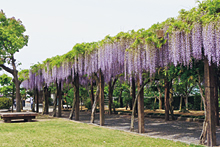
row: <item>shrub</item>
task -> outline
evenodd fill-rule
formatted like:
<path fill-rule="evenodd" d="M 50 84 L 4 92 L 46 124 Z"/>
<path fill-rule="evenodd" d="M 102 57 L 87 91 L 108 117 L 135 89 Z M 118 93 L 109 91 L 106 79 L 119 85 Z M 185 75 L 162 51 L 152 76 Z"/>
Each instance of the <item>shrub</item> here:
<path fill-rule="evenodd" d="M 0 109 L 9 109 L 12 105 L 12 99 L 8 98 L 6 98 L 2 97 L 1 99 L 0 97 Z"/>
<path fill-rule="evenodd" d="M 120 107 L 120 103 L 116 101 L 113 101 L 115 108 L 119 108 Z"/>
<path fill-rule="evenodd" d="M 89 97 L 86 101 L 85 105 L 86 109 L 87 107 L 89 111 L 90 110 L 92 109 L 91 100 Z"/>

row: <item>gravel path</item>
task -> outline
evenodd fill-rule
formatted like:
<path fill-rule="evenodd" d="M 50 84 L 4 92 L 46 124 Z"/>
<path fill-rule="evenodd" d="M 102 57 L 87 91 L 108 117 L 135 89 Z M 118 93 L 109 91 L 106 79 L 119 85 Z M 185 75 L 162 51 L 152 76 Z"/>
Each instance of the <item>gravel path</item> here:
<path fill-rule="evenodd" d="M 166 139 L 183 142 L 190 144 L 191 143 L 195 144 L 199 144 L 199 137 L 201 133 L 202 129 L 202 123 L 198 122 L 173 121 L 164 121 L 164 119 L 156 118 L 149 118 L 145 117 L 145 131 L 146 133 L 141 134 L 143 135 L 150 136 L 156 138 L 161 138 Z M 131 116 L 129 115 L 111 115 L 105 114 L 105 127 L 113 129 L 128 131 L 130 130 L 130 120 Z M 91 113 L 87 112 L 80 112 L 80 114 L 79 121 L 85 123 L 90 123 L 90 121 Z M 220 128 L 218 125 L 216 134 L 217 140 L 217 145 L 220 146 Z M 99 115 L 100 114 L 96 113 L 95 118 L 95 124 L 99 126 Z M 134 126 L 135 132 L 137 132 L 138 122 L 137 118 L 135 118 L 135 122 Z M 69 114 L 68 110 L 67 112 L 64 111 L 62 115 L 63 118 L 68 118 Z"/>

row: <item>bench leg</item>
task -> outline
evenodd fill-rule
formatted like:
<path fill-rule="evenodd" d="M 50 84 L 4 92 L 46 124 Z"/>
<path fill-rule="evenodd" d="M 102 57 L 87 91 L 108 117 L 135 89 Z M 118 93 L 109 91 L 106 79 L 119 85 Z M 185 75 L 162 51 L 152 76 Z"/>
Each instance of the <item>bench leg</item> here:
<path fill-rule="evenodd" d="M 27 118 L 23 120 L 26 122 L 32 122 L 32 119 L 31 118 Z"/>
<path fill-rule="evenodd" d="M 11 119 L 4 119 L 4 122 L 7 123 L 11 123 Z"/>
<path fill-rule="evenodd" d="M 32 119 L 31 118 L 27 118 L 23 120 L 26 122 L 32 122 Z"/>

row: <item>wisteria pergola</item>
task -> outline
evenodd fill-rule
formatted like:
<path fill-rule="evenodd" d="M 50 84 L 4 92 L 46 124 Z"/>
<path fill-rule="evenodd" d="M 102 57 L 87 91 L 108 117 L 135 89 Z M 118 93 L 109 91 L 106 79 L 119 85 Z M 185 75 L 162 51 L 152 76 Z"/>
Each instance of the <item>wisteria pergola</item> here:
<path fill-rule="evenodd" d="M 79 121 L 79 85 L 88 86 L 94 79 L 99 84 L 98 89 L 99 94 L 100 120 L 100 125 L 104 125 L 104 83 L 108 83 L 115 77 L 120 76 L 120 82 L 127 81 L 131 83 L 134 78 L 140 90 L 138 98 L 138 129 L 139 133 L 144 133 L 144 122 L 143 87 L 144 83 L 143 74 L 148 73 L 150 77 L 156 72 L 158 68 L 167 68 L 171 65 L 177 66 L 178 65 L 193 67 L 195 62 L 204 61 L 205 94 L 206 112 L 207 120 L 204 124 L 207 128 L 207 145 L 212 146 L 216 145 L 216 134 L 214 94 L 214 67 L 219 67 L 220 55 L 220 0 L 208 0 L 199 4 L 198 7 L 194 8 L 189 11 L 181 10 L 177 18 L 170 18 L 160 24 L 156 24 L 147 30 L 141 29 L 137 31 L 121 32 L 117 35 L 113 37 L 107 36 L 101 41 L 97 42 L 76 44 L 70 52 L 62 56 L 57 56 L 46 60 L 41 64 L 37 64 L 30 69 L 29 78 L 22 83 L 23 87 L 37 91 L 45 89 L 45 85 L 49 85 L 55 83 L 57 87 L 61 91 L 64 83 L 72 83 L 75 88 L 75 97 L 74 101 L 75 111 L 75 119 Z M 165 94 L 165 109 L 166 119 L 169 119 L 169 94 Z M 58 116 L 61 116 L 61 104 L 58 107 Z M 58 92 L 59 98 L 59 105 L 61 101 L 61 92 Z"/>

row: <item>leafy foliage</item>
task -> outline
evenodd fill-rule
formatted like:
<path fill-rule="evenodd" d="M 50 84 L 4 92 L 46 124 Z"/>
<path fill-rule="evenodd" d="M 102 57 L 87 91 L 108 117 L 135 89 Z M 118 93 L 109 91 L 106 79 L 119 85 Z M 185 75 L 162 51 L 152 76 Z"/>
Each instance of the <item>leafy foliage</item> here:
<path fill-rule="evenodd" d="M 0 100 L 0 109 L 9 109 L 12 104 L 12 99 L 3 97 L 1 97 Z"/>
<path fill-rule="evenodd" d="M 10 60 L 5 60 L 9 58 L 13 55 L 13 54 L 17 52 L 25 46 L 27 45 L 28 41 L 28 36 L 23 34 L 26 30 L 21 21 L 20 20 L 16 20 L 14 17 L 10 18 L 7 18 L 4 12 L 1 9 L 0 16 L 0 50 L 1 64 L 5 63 L 8 61 L 9 64 L 10 62 Z"/>
<path fill-rule="evenodd" d="M 5 97 L 9 97 L 7 96 L 11 97 L 12 95 L 13 88 L 14 84 L 12 81 L 12 78 L 7 75 L 8 74 L 4 74 L 0 76 L 0 83 L 1 87 L 0 88 L 0 93 L 4 95 Z"/>

